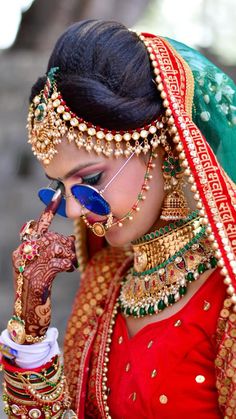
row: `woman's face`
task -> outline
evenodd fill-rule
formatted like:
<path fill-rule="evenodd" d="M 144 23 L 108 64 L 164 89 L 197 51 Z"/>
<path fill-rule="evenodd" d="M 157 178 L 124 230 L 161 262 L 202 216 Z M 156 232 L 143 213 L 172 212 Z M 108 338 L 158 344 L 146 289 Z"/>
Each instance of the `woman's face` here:
<path fill-rule="evenodd" d="M 53 179 L 57 179 L 63 182 L 65 189 L 65 194 L 70 195 L 72 186 L 79 183 L 82 183 L 93 186 L 99 190 L 103 189 L 110 180 L 127 160 L 123 157 L 115 158 L 99 156 L 94 152 L 88 153 L 85 149 L 80 149 L 73 143 L 69 144 L 65 139 L 57 146 L 58 152 L 48 166 L 44 168 L 46 175 Z M 157 150 L 158 157 L 154 161 L 156 165 L 150 172 L 153 177 L 149 181 L 150 190 L 145 192 L 146 199 L 140 202 L 140 212 L 133 212 L 133 220 L 124 220 L 123 227 L 115 226 L 110 228 L 106 234 L 106 240 L 113 246 L 123 246 L 138 238 L 149 231 L 154 225 L 158 225 L 158 221 L 161 207 L 164 195 L 163 180 L 161 168 L 162 162 L 162 150 Z M 134 155 L 108 187 L 103 194 L 104 198 L 110 205 L 115 221 L 122 218 L 132 207 L 136 201 L 144 182 L 144 177 L 147 167 L 148 157 Z M 81 216 L 81 206 L 72 195 L 66 199 L 66 212 L 68 217 L 72 219 L 76 219 Z M 104 219 L 105 218 L 91 212 L 86 214 L 90 223 Z"/>

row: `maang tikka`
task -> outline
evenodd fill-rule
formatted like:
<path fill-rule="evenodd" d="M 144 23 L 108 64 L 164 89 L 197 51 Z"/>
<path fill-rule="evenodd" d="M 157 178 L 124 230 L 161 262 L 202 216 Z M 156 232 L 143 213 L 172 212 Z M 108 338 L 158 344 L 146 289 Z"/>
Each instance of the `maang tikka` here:
<path fill-rule="evenodd" d="M 183 191 L 183 172 L 181 168 L 179 160 L 173 153 L 169 144 L 165 140 L 162 142 L 166 153 L 163 163 L 162 167 L 162 171 L 164 179 L 164 189 L 167 193 L 165 196 L 162 207 L 162 210 L 160 218 L 163 220 L 171 221 L 172 220 L 178 220 L 184 218 L 189 214 L 190 210 Z"/>

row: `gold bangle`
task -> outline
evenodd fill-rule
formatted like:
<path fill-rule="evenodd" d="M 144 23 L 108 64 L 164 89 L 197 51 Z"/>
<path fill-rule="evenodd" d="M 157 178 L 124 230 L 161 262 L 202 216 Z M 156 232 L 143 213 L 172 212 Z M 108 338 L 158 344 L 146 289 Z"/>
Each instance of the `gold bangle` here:
<path fill-rule="evenodd" d="M 35 400 L 46 405 L 51 404 L 57 401 L 59 401 L 66 388 L 66 380 L 64 375 L 61 376 L 60 380 L 56 386 L 50 391 L 42 393 L 37 391 L 37 389 L 32 384 L 28 382 L 28 380 L 24 378 L 22 374 L 19 373 L 18 376 L 26 390 L 29 395 Z"/>
<path fill-rule="evenodd" d="M 6 383 L 12 385 L 10 386 L 14 386 L 15 390 L 16 389 L 24 390 L 23 384 L 21 382 L 13 380 L 14 379 L 9 378 L 9 376 L 5 375 L 4 376 L 4 380 Z"/>
<path fill-rule="evenodd" d="M 23 404 L 28 405 L 30 406 L 35 405 L 35 401 L 31 399 L 32 400 L 23 400 L 12 395 L 11 394 L 7 389 L 5 382 L 3 385 L 4 387 L 4 393 L 10 400 L 14 402 Z"/>
<path fill-rule="evenodd" d="M 46 419 L 52 418 L 57 419 L 61 418 L 64 411 L 62 402 L 56 402 L 52 404 L 52 406 L 35 407 L 35 401 L 31 401 L 29 402 L 21 399 L 17 399 L 17 398 L 13 396 L 5 389 L 3 396 L 4 406 L 5 404 L 4 411 L 10 418 L 12 414 L 17 417 L 21 414 L 26 415 L 23 417 L 39 417 L 34 414 L 44 413 Z M 77 416 L 74 417 L 77 418 Z"/>
<path fill-rule="evenodd" d="M 27 384 L 34 388 L 36 390 L 42 390 L 47 387 L 51 387 L 52 388 L 46 392 L 49 393 L 54 389 L 60 384 L 60 376 L 58 373 L 57 376 L 55 378 L 55 382 L 51 380 L 47 380 L 47 379 L 38 383 L 32 383 L 31 381 L 27 380 Z M 9 384 L 16 389 L 22 390 L 26 389 L 25 388 L 22 383 L 22 381 L 19 376 L 18 379 L 20 380 L 15 380 L 4 374 L 4 379 L 7 384 Z"/>

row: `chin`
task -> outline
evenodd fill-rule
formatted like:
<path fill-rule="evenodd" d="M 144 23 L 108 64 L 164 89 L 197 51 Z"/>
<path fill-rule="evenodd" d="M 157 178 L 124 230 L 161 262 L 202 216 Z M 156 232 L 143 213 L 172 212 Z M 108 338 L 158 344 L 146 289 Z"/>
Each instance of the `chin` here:
<path fill-rule="evenodd" d="M 122 247 L 128 245 L 133 239 L 133 238 L 129 231 L 124 227 L 113 227 L 107 232 L 105 236 L 107 243 L 113 247 Z"/>
<path fill-rule="evenodd" d="M 134 225 L 129 225 L 127 224 L 122 227 L 118 227 L 118 226 L 113 227 L 106 233 L 105 237 L 107 242 L 113 247 L 122 247 L 128 245 L 133 241 L 140 237 L 143 233 L 142 232 L 138 233 L 136 228 L 135 230 Z"/>

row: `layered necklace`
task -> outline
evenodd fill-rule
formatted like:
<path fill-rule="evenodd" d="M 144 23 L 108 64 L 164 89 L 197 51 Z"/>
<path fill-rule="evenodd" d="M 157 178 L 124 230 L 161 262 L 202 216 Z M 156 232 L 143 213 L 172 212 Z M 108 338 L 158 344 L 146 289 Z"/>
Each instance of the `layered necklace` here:
<path fill-rule="evenodd" d="M 193 211 L 184 219 L 179 220 L 154 232 L 145 235 L 133 243 L 134 261 L 134 265 L 128 272 L 122 284 L 119 299 L 119 305 L 122 312 L 126 316 L 142 317 L 148 315 L 154 315 L 178 301 L 185 295 L 189 284 L 198 279 L 203 272 L 216 266 L 217 261 L 213 254 L 210 244 L 206 236 L 206 226 L 203 225 L 199 216 L 198 211 Z"/>
<path fill-rule="evenodd" d="M 211 244 L 207 239 L 206 228 L 202 222 L 198 211 L 193 211 L 185 218 L 174 222 L 160 229 L 145 235 L 133 243 L 134 261 L 134 266 L 128 272 L 121 286 L 120 295 L 114 306 L 106 343 L 102 377 L 102 394 L 104 410 L 107 419 L 111 419 L 108 401 L 107 373 L 109 365 L 110 346 L 117 314 L 120 310 L 126 316 L 142 317 L 148 315 L 153 315 L 180 300 L 187 292 L 188 284 L 198 279 L 200 275 L 209 269 L 215 268 L 217 264 L 217 260 L 213 255 Z"/>

